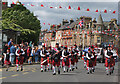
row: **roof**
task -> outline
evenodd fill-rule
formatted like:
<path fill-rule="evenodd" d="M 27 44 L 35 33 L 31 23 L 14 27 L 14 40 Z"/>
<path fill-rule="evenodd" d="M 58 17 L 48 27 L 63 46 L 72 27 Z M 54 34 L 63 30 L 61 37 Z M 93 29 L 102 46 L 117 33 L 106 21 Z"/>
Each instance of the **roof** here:
<path fill-rule="evenodd" d="M 100 14 L 97 20 L 97 24 L 103 24 L 103 20 L 101 14 Z"/>

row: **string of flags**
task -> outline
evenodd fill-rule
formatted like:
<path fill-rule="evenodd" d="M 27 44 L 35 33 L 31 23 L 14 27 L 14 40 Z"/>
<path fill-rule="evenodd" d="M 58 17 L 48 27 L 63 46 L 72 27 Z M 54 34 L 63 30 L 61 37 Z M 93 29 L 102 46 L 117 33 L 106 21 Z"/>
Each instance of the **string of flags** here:
<path fill-rule="evenodd" d="M 69 5 L 68 7 L 61 7 L 63 6 L 56 7 L 52 6 L 48 7 L 49 6 L 45 6 L 42 4 L 38 5 L 30 4 L 26 4 L 26 5 L 30 6 L 34 7 L 34 6 L 47 7 L 52 9 L 53 8 L 59 9 L 57 8 L 62 9 L 62 8 L 70 10 L 73 9 L 77 10 L 81 10 L 80 6 L 77 6 L 77 8 L 75 8 Z M 104 13 L 108 13 L 108 11 L 112 11 L 110 10 L 104 9 L 103 11 Z M 90 8 L 86 8 L 85 12 L 86 11 L 91 11 Z M 97 9 L 93 12 L 100 12 L 98 11 L 102 12 L 101 11 Z M 113 13 L 111 14 L 116 14 L 116 11 L 115 10 L 111 12 Z M 5 2 L 4 2 L 1 4 L 5 5 Z M 16 4 L 13 2 L 12 0 L 12 4 Z M 23 4 L 21 5 L 25 5 L 25 4 Z"/>
<path fill-rule="evenodd" d="M 65 37 L 60 36 L 59 34 L 58 37 L 54 38 L 56 37 L 52 38 L 53 37 L 46 38 L 42 38 L 41 36 L 40 40 L 45 39 L 46 41 L 50 40 L 61 39 L 67 39 L 73 37 L 73 34 L 70 32 L 73 30 L 69 30 L 69 31 L 60 31 L 60 34 L 62 32 L 62 35 Z M 116 38 L 120 37 L 118 36 L 120 35 L 116 35 L 106 32 L 107 31 L 115 31 L 115 30 L 107 30 L 103 31 L 102 32 L 100 31 L 91 31 L 91 33 L 99 33 L 97 34 L 102 34 L 115 37 Z M 91 36 L 89 35 L 90 33 L 88 30 L 87 33 L 84 29 L 81 33 L 80 31 L 75 32 L 75 31 L 72 33 L 79 33 L 80 34 L 85 33 L 85 36 L 83 37 L 87 37 L 88 36 L 86 35 Z M 76 34 L 76 37 L 81 37 L 81 36 Z M 51 35 L 53 34 L 52 32 Z M 116 32 L 117 31 L 118 31 L 117 29 Z M 119 30 L 120 31 L 120 28 Z M 56 30 L 56 32 L 57 32 L 57 31 Z"/>

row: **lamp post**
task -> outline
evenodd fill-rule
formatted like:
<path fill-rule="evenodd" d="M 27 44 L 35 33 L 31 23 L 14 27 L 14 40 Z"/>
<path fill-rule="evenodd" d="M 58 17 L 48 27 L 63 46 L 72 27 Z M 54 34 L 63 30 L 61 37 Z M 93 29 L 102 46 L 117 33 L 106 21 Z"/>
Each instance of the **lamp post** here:
<path fill-rule="evenodd" d="M 21 35 L 19 34 L 22 33 L 18 31 L 16 37 L 16 45 L 17 43 L 17 37 Z"/>

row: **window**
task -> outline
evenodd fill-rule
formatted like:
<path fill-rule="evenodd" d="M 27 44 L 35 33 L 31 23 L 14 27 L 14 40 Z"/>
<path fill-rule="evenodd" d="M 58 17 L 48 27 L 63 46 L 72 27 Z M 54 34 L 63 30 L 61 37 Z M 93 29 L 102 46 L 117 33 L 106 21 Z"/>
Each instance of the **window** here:
<path fill-rule="evenodd" d="M 99 25 L 97 31 L 101 31 L 101 27 Z"/>
<path fill-rule="evenodd" d="M 100 37 L 97 37 L 97 43 L 100 43 Z"/>

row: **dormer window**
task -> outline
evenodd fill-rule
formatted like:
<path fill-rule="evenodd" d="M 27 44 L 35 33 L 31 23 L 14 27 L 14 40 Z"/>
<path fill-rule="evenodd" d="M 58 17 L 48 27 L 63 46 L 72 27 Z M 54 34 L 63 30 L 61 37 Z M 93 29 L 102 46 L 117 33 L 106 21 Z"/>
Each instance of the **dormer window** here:
<path fill-rule="evenodd" d="M 98 25 L 97 31 L 101 31 L 101 27 L 99 26 Z"/>

